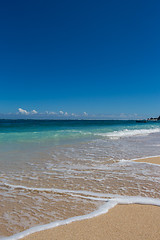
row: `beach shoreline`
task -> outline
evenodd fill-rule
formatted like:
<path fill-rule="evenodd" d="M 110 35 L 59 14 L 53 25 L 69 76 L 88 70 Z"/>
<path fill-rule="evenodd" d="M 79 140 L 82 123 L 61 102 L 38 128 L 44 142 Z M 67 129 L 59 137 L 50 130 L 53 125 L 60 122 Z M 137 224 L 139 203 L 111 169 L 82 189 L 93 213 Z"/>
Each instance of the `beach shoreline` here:
<path fill-rule="evenodd" d="M 145 163 L 155 164 L 160 165 L 160 156 L 155 156 L 157 157 L 150 157 L 133 160 L 136 162 Z"/>
<path fill-rule="evenodd" d="M 52 228 L 33 233 L 21 239 L 26 240 L 40 240 L 45 239 L 49 240 L 52 239 L 59 240 L 63 239 L 66 240 L 70 240 L 74 239 L 79 240 L 83 239 L 86 240 L 93 239 L 98 240 L 109 239 L 115 240 L 126 239 L 145 239 L 159 240 L 160 232 L 160 206 L 149 205 L 148 206 L 146 202 L 145 205 L 141 204 L 119 204 L 114 207 L 104 214 L 100 214 L 99 216 L 93 217 L 89 219 L 80 220 Z M 156 157 L 151 157 L 134 160 L 135 162 L 156 164 L 160 164 L 160 156 Z"/>
<path fill-rule="evenodd" d="M 118 205 L 111 209 L 108 213 L 89 219 L 74 222 L 54 228 L 31 234 L 23 238 L 23 240 L 41 240 L 45 239 L 49 240 L 53 239 L 54 240 L 83 240 L 81 239 L 88 240 L 92 239 L 97 240 L 123 240 L 127 239 L 134 240 L 146 239 L 158 240 L 160 235 L 160 230 L 159 226 L 160 218 L 160 207 L 148 205 L 132 204 L 127 205 Z"/>

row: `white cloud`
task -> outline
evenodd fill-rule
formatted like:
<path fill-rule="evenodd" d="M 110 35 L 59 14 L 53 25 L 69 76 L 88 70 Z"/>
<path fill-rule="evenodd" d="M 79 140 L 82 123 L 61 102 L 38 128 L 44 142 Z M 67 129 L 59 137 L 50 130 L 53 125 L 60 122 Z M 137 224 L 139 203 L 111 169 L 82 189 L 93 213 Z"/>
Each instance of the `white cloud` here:
<path fill-rule="evenodd" d="M 33 110 L 30 112 L 24 109 L 20 108 L 18 108 L 18 112 L 21 114 L 26 115 L 33 114 L 37 114 L 39 113 L 35 110 Z"/>
<path fill-rule="evenodd" d="M 39 113 L 35 110 L 32 110 L 31 112 L 32 114 L 36 114 Z"/>
<path fill-rule="evenodd" d="M 59 114 L 63 115 L 65 113 L 63 111 L 59 111 Z"/>
<path fill-rule="evenodd" d="M 85 116 L 89 116 L 88 115 L 85 111 L 84 114 Z"/>
<path fill-rule="evenodd" d="M 49 112 L 50 115 L 56 115 L 56 112 Z"/>
<path fill-rule="evenodd" d="M 51 111 L 52 112 L 46 111 L 45 111 L 45 114 L 50 115 L 56 115 L 58 113 Z"/>
<path fill-rule="evenodd" d="M 30 114 L 29 113 L 28 111 L 21 108 L 18 109 L 19 113 L 26 115 Z"/>
<path fill-rule="evenodd" d="M 66 116 L 68 116 L 68 113 L 66 112 L 63 114 Z"/>

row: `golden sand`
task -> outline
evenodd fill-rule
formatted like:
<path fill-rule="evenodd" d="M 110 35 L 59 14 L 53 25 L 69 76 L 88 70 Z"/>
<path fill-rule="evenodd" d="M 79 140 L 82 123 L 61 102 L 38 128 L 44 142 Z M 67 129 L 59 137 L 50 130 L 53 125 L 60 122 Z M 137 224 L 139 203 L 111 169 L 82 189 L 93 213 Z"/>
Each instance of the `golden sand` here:
<path fill-rule="evenodd" d="M 137 162 L 146 162 L 156 164 L 160 164 L 160 157 L 154 157 L 152 158 L 148 158 L 144 159 L 134 160 Z"/>
<path fill-rule="evenodd" d="M 93 218 L 75 222 L 65 225 L 35 233 L 23 238 L 25 240 L 88 240 L 160 240 L 160 207 L 156 206 L 135 204 L 131 204 L 129 205 L 118 205 L 112 209 L 107 213 Z M 155 158 L 151 158 L 143 159 L 138 160 L 138 162 L 148 162 L 153 163 L 160 164 L 160 156 Z"/>
<path fill-rule="evenodd" d="M 130 205 L 119 205 L 110 210 L 107 214 L 104 214 L 94 218 L 81 221 L 74 222 L 67 225 L 60 226 L 49 230 L 47 230 L 32 234 L 24 238 L 26 240 L 36 240 L 34 239 L 42 240 L 46 239 L 47 240 L 133 240 L 160 240 L 160 207 L 146 205 L 132 204 Z"/>

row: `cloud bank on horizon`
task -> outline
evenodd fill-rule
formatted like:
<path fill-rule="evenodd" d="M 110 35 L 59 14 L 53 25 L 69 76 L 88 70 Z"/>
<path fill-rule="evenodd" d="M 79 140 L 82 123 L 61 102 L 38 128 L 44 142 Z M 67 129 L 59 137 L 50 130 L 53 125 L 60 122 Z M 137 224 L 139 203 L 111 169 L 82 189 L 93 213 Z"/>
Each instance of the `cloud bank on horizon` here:
<path fill-rule="evenodd" d="M 43 116 L 41 115 L 48 117 L 46 116 L 63 117 L 61 116 L 66 117 L 87 117 L 88 115 L 88 113 L 86 112 L 84 112 L 80 114 L 73 113 L 69 113 L 65 111 L 60 110 L 59 112 L 47 111 L 43 112 L 39 112 L 34 109 L 30 111 L 27 110 L 22 108 L 18 108 L 17 116 L 18 115 L 28 116 L 36 115 L 37 117 L 39 116 Z"/>
<path fill-rule="evenodd" d="M 34 109 L 29 111 L 30 110 L 26 109 L 19 107 L 17 112 L 13 113 L 14 112 L 4 113 L 0 113 L 0 119 L 45 119 L 51 119 L 55 120 L 62 119 L 69 119 L 73 120 L 75 119 L 102 120 L 126 120 L 145 119 L 151 116 L 145 115 L 139 115 L 135 113 L 133 114 L 120 113 L 118 114 L 96 114 L 88 113 L 85 111 L 81 113 L 70 113 L 66 111 L 62 110 L 56 111 L 58 112 L 52 111 L 48 111 L 40 112 Z"/>

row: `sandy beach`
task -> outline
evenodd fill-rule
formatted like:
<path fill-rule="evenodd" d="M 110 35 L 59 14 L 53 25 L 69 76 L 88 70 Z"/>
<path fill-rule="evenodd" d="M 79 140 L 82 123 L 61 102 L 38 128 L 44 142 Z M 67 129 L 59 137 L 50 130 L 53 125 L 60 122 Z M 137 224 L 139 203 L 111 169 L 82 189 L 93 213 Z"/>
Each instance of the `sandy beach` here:
<path fill-rule="evenodd" d="M 149 158 L 134 160 L 137 162 L 143 162 L 155 164 L 160 164 L 160 157 L 151 157 L 153 158 Z"/>
<path fill-rule="evenodd" d="M 23 238 L 25 240 L 35 240 L 33 239 L 41 240 L 45 239 L 50 240 L 83 240 L 107 240 L 133 240 L 143 240 L 159 240 L 160 232 L 160 207 L 149 205 L 132 204 L 128 205 L 118 205 L 112 209 L 107 213 L 94 218 L 81 221 L 74 222 L 67 225 L 60 226 L 55 228 L 35 233 Z M 151 163 L 160 164 L 160 157 L 153 158 L 149 158 L 136 160 L 139 162 L 147 162 Z"/>
<path fill-rule="evenodd" d="M 88 240 L 126 240 L 143 240 L 159 240 L 160 232 L 160 207 L 146 205 L 132 204 L 130 205 L 118 205 L 112 209 L 106 214 L 90 219 L 85 220 L 76 222 L 48 230 L 35 233 L 23 238 L 25 240 L 32 240 L 36 239 L 41 240 L 47 239 L 48 240 L 83 240 L 81 239 Z"/>

